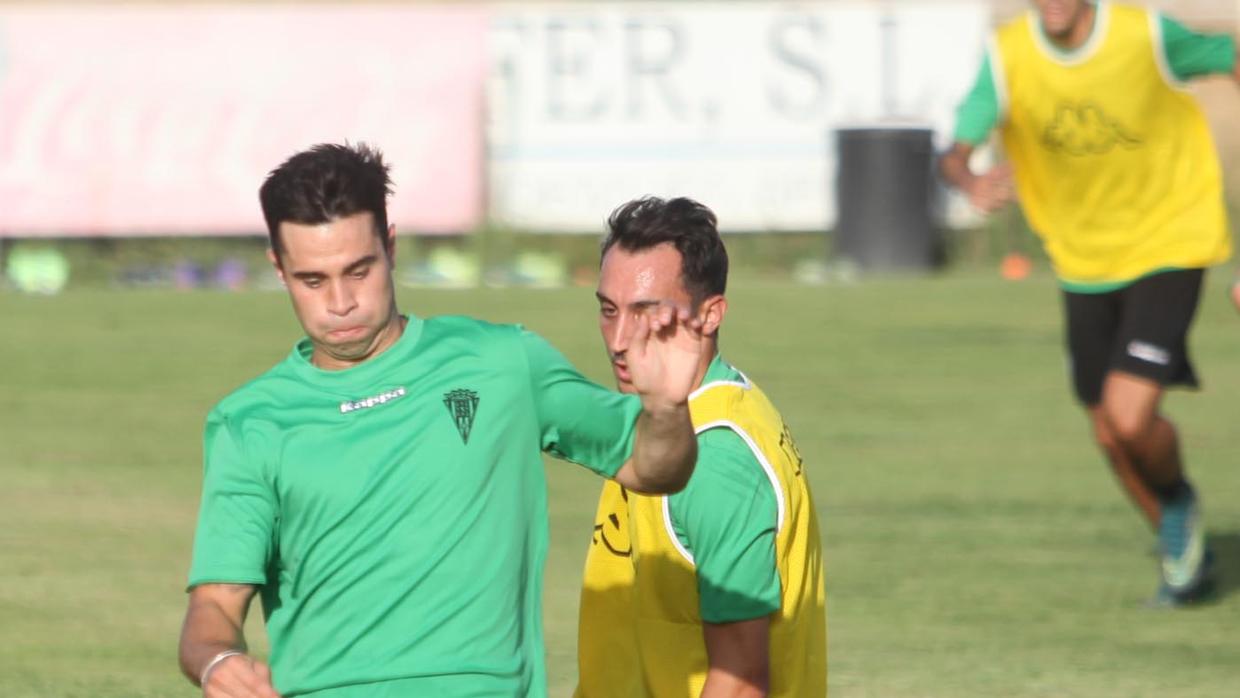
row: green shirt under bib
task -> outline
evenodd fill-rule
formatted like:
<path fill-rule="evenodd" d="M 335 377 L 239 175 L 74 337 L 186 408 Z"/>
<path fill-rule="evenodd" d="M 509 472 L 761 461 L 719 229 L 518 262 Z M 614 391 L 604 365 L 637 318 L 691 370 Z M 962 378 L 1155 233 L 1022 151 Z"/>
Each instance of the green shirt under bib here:
<path fill-rule="evenodd" d="M 260 585 L 275 685 L 284 696 L 515 696 L 546 696 L 541 613 L 542 577 L 548 538 L 543 451 L 612 477 L 629 455 L 640 401 L 607 390 L 585 379 L 549 343 L 519 327 L 456 317 L 410 319 L 401 339 L 379 356 L 347 370 L 323 371 L 309 363 L 310 343 L 303 339 L 286 360 L 221 401 L 206 420 L 204 489 L 188 584 L 241 583 Z"/>
<path fill-rule="evenodd" d="M 698 434 L 699 466 L 683 490 L 668 497 L 670 520 L 680 545 L 693 556 L 697 575 L 701 618 L 709 623 L 725 623 L 762 617 L 778 611 L 781 605 L 781 591 L 776 554 L 777 503 L 775 489 L 749 446 L 730 428 L 713 428 Z M 703 385 L 719 382 L 746 383 L 747 378 L 716 354 L 703 379 Z"/>

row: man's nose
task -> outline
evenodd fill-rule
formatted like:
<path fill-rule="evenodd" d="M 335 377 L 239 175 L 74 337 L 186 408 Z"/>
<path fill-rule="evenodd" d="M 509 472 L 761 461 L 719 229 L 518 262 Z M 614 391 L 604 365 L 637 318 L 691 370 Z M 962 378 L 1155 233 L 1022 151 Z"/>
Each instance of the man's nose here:
<path fill-rule="evenodd" d="M 342 316 L 346 315 L 356 307 L 356 301 L 354 296 L 346 284 L 340 282 L 336 282 L 329 285 L 327 310 L 334 315 Z"/>
<path fill-rule="evenodd" d="M 612 322 L 607 338 L 608 349 L 613 359 L 622 357 L 627 350 L 632 330 L 632 323 L 627 313 L 619 313 L 616 319 Z"/>

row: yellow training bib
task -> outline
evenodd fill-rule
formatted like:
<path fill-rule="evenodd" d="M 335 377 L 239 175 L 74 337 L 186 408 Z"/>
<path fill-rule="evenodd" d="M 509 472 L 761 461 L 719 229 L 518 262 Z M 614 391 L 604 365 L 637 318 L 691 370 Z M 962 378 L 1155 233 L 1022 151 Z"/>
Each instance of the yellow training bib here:
<path fill-rule="evenodd" d="M 1020 203 L 1033 229 L 1039 234 L 1060 278 L 1069 283 L 1126 282 L 1163 267 L 1194 268 L 1218 264 L 1231 256 L 1220 168 L 1211 134 L 1196 101 L 1175 82 L 1165 59 L 1158 15 L 1140 8 L 1099 2 L 1092 37 L 1070 56 L 1060 53 L 1046 40 L 1032 12 L 1000 29 L 989 52 L 1002 114 L 1001 140 L 1013 165 Z"/>
<path fill-rule="evenodd" d="M 579 637 L 579 683 L 576 698 L 698 698 L 708 670 L 695 568 L 691 557 L 673 531 L 666 497 L 637 495 L 610 481 L 604 484 L 584 576 Z M 798 452 L 780 415 L 757 387 L 747 382 L 715 382 L 702 387 L 689 402 L 696 432 L 719 428 L 731 429 L 745 441 L 775 489 L 777 502 L 776 557 L 781 588 L 781 608 L 770 620 L 770 697 L 819 698 L 826 695 L 826 649 L 825 596 L 818 524 Z"/>

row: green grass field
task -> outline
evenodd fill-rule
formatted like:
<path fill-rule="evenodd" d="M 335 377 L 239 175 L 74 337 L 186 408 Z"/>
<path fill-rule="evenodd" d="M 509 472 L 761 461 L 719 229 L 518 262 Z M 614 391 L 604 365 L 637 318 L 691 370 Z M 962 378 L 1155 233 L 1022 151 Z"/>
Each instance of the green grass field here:
<path fill-rule="evenodd" d="M 1235 695 L 1240 643 L 1240 432 L 1235 428 L 1240 374 L 1240 316 L 1224 301 L 1224 274 L 1216 273 L 1207 293 L 1195 333 L 1195 357 L 1208 389 L 1198 395 L 1172 394 L 1167 409 L 1180 422 L 1188 459 L 1203 497 L 1224 576 L 1216 602 L 1173 613 L 1141 608 L 1157 581 L 1152 537 L 1112 483 L 1067 392 L 1056 291 L 1048 277 L 1015 284 L 980 275 L 867 281 L 853 286 L 805 287 L 735 279 L 723 352 L 769 392 L 798 437 L 820 510 L 828 572 L 831 693 L 836 697 L 1209 697 Z M 176 670 L 175 650 L 199 484 L 201 425 L 214 400 L 283 357 L 298 331 L 282 294 L 77 291 L 55 298 L 0 297 L 0 697 L 136 698 L 196 695 Z M 553 544 L 547 577 L 546 621 L 552 696 L 567 696 L 574 681 L 575 601 L 598 481 L 576 466 L 550 462 Z M 526 324 L 553 340 L 590 376 L 607 378 L 589 289 L 554 291 L 401 292 L 403 308 L 420 314 L 463 313 Z"/>

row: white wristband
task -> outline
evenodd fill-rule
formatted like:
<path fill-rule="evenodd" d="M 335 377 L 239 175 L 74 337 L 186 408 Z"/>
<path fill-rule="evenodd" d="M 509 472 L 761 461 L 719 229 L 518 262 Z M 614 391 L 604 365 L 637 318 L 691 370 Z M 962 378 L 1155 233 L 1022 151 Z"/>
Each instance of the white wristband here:
<path fill-rule="evenodd" d="M 211 673 L 219 663 L 228 658 L 234 656 L 245 656 L 245 651 L 235 649 L 231 649 L 222 652 L 214 656 L 204 667 L 200 675 L 200 686 L 205 689 L 206 685 Z"/>

